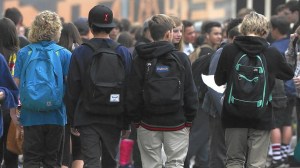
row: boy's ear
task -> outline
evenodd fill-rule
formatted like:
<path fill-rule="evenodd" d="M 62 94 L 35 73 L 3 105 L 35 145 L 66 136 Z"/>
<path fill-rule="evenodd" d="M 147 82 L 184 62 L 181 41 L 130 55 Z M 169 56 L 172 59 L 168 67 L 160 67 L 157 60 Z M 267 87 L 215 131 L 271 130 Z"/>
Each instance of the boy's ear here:
<path fill-rule="evenodd" d="M 209 33 L 205 33 L 206 40 L 207 39 L 209 39 Z"/>
<path fill-rule="evenodd" d="M 170 30 L 169 30 L 165 33 L 164 38 L 164 39 L 169 41 L 170 40 L 172 35 Z"/>

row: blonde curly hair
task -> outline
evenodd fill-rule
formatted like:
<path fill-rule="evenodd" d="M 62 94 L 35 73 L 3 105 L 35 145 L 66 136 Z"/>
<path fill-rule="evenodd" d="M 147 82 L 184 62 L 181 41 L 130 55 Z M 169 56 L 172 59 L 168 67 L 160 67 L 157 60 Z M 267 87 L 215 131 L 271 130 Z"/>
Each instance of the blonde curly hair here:
<path fill-rule="evenodd" d="M 62 24 L 59 16 L 55 12 L 51 12 L 51 11 L 46 10 L 44 11 L 43 11 L 36 16 L 30 28 L 28 36 L 29 41 L 33 43 L 41 41 L 54 41 L 58 42 L 60 37 L 62 28 Z"/>

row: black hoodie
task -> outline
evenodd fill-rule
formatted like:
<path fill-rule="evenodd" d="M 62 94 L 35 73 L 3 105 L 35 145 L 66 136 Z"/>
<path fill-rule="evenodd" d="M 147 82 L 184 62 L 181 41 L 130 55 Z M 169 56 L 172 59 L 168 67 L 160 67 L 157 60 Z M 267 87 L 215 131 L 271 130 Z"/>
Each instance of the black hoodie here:
<path fill-rule="evenodd" d="M 270 85 L 268 93 L 270 93 L 274 86 L 275 78 L 283 80 L 288 80 L 293 78 L 293 71 L 291 65 L 288 64 L 283 57 L 276 48 L 270 47 L 267 41 L 263 38 L 255 36 L 240 36 L 235 39 L 233 44 L 225 46 L 221 54 L 215 74 L 215 81 L 217 85 L 221 85 L 226 84 L 229 80 L 234 61 L 234 57 L 238 55 L 242 51 L 250 56 L 255 55 L 261 53 L 265 56 L 267 64 L 268 75 L 268 81 Z M 274 121 L 273 117 L 272 106 L 269 102 L 267 110 L 261 118 L 257 119 L 248 119 L 236 116 L 229 111 L 223 107 L 222 118 L 223 128 L 250 128 L 262 130 L 269 130 L 273 128 L 273 123 Z"/>
<path fill-rule="evenodd" d="M 128 83 L 127 96 L 127 107 L 128 115 L 129 119 L 135 123 L 138 123 L 145 128 L 149 130 L 156 131 L 171 131 L 178 130 L 190 125 L 196 114 L 198 106 L 197 91 L 193 79 L 191 69 L 191 65 L 188 58 L 184 53 L 180 52 L 175 49 L 174 45 L 169 42 L 165 41 L 161 41 L 157 42 L 152 43 L 139 45 L 135 48 L 138 56 L 134 59 L 133 64 L 133 68 L 130 75 Z M 142 90 L 146 64 L 147 60 L 167 55 L 170 51 L 176 54 L 185 68 L 184 91 L 184 103 L 183 107 L 176 112 L 169 114 L 158 115 L 148 114 L 144 111 L 143 106 L 143 97 Z"/>

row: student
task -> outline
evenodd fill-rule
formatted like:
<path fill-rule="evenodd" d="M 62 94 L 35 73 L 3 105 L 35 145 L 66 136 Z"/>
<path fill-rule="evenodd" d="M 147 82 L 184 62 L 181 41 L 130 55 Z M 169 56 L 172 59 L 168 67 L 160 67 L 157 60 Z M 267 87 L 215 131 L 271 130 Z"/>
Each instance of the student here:
<path fill-rule="evenodd" d="M 194 23 L 188 20 L 184 20 L 182 21 L 183 25 L 183 39 L 184 43 L 183 50 L 184 53 L 189 56 L 194 50 L 194 46 L 193 46 L 195 42 L 196 38 L 196 34 L 194 25 L 192 24 Z"/>
<path fill-rule="evenodd" d="M 55 12 L 47 11 L 43 11 L 36 16 L 31 26 L 29 34 L 29 41 L 33 43 L 25 47 L 20 50 L 17 55 L 17 59 L 15 67 L 15 73 L 14 78 L 20 89 L 20 98 L 22 105 L 20 119 L 20 123 L 24 129 L 24 141 L 23 146 L 24 164 L 24 168 L 42 167 L 58 167 L 62 166 L 58 162 L 58 155 L 64 129 L 64 125 L 66 124 L 66 113 L 62 98 L 64 94 L 63 89 L 68 70 L 71 53 L 66 49 L 57 45 L 56 42 L 59 40 L 62 27 L 60 18 Z M 58 90 L 52 100 L 49 100 L 50 97 L 43 95 L 42 97 L 41 92 L 48 90 L 46 86 L 42 84 L 45 83 L 47 77 L 51 90 L 45 93 L 53 94 L 54 90 L 58 89 Z M 41 56 L 46 57 L 47 54 L 50 59 L 50 63 L 47 61 L 41 61 L 45 59 L 31 60 Z M 31 87 L 26 87 L 34 81 L 39 83 Z M 48 74 L 56 74 L 57 78 L 49 78 Z M 16 114 L 11 114 L 12 119 L 16 117 Z M 54 66 L 55 68 L 51 69 L 46 66 Z M 33 65 L 35 62 L 39 66 Z M 54 85 L 59 87 L 53 88 Z M 35 97 L 40 96 L 39 99 Z M 37 91 L 39 94 L 35 94 Z"/>
<path fill-rule="evenodd" d="M 181 51 L 182 53 L 183 51 L 183 39 L 182 35 L 183 33 L 183 26 L 182 22 L 178 17 L 174 16 L 170 16 L 174 22 L 175 24 L 175 28 L 173 30 L 173 38 L 172 42 L 177 50 Z"/>
<path fill-rule="evenodd" d="M 290 149 L 290 144 L 292 136 L 292 125 L 291 127 L 293 109 L 295 106 L 295 89 L 292 93 L 286 94 L 284 86 L 284 81 L 277 79 L 276 78 L 274 88 L 272 92 L 272 104 L 275 120 L 275 127 L 271 133 L 271 140 L 272 158 L 271 167 L 278 167 L 284 164 L 288 164 L 288 157 Z M 289 23 L 284 16 L 272 16 L 271 21 L 271 35 L 274 40 L 274 42 L 270 45 L 278 49 L 279 52 L 284 56 L 285 52 L 288 48 L 289 40 L 288 34 L 290 30 L 289 27 Z M 290 80 L 285 83 L 290 85 L 288 86 L 294 88 L 294 84 L 292 80 Z"/>
<path fill-rule="evenodd" d="M 268 149 L 270 141 L 270 133 L 273 126 L 273 118 L 272 105 L 271 103 L 267 103 L 265 112 L 257 114 L 258 109 L 252 110 L 254 113 L 246 113 L 247 108 L 238 110 L 234 107 L 242 108 L 243 107 L 231 105 L 232 101 L 228 101 L 232 87 L 227 87 L 225 91 L 222 114 L 222 123 L 225 130 L 225 142 L 227 150 L 226 157 L 226 168 L 245 167 L 265 167 Z M 215 74 L 215 81 L 218 86 L 223 85 L 227 83 L 229 85 L 233 71 L 235 57 L 239 56 L 241 51 L 248 55 L 251 59 L 258 54 L 266 61 L 268 77 L 265 81 L 269 83 L 268 88 L 265 93 L 266 99 L 263 99 L 268 102 L 269 95 L 273 88 L 275 77 L 283 80 L 287 80 L 293 78 L 293 71 L 289 64 L 287 64 L 285 60 L 278 51 L 277 49 L 270 47 L 268 43 L 265 39 L 269 30 L 269 24 L 265 16 L 262 15 L 252 11 L 250 14 L 246 15 L 240 27 L 240 32 L 244 35 L 236 37 L 233 43 L 225 46 L 221 54 Z M 250 98 L 248 96 L 242 99 Z"/>
<path fill-rule="evenodd" d="M 88 20 L 87 18 L 83 18 L 81 17 L 74 21 L 74 24 L 77 28 L 80 34 L 81 38 L 83 42 L 87 42 L 89 39 L 90 28 L 89 28 L 88 24 Z"/>
<path fill-rule="evenodd" d="M 22 48 L 27 45 L 29 44 L 29 42 L 24 33 L 23 35 L 21 29 L 24 28 L 23 25 L 23 16 L 21 12 L 17 8 L 13 7 L 14 8 L 7 8 L 4 13 L 4 17 L 11 19 L 14 23 L 16 27 L 17 32 L 20 44 L 20 48 Z"/>
<path fill-rule="evenodd" d="M 82 168 L 83 166 L 83 159 L 80 150 L 80 142 L 79 133 L 75 131 L 71 130 L 70 125 L 68 122 L 65 127 L 64 137 L 60 149 L 62 156 L 62 161 L 62 167 L 60 168 L 68 168 L 70 163 L 71 163 L 72 167 L 77 168 Z M 78 30 L 74 24 L 72 23 L 64 23 L 63 26 L 58 44 L 64 47 L 70 51 L 71 53 L 77 47 L 82 44 L 82 41 Z M 71 118 L 67 117 L 67 121 L 71 120 Z M 72 153 L 72 157 L 70 157 L 70 152 Z M 68 101 L 66 97 L 65 101 Z M 68 107 L 66 110 L 68 111 Z"/>
<path fill-rule="evenodd" d="M 18 97 L 19 91 L 11 75 L 9 68 L 5 59 L 3 55 L 1 53 L 0 55 L 0 76 L 2 77 L 0 81 L 0 110 L 9 110 L 11 114 L 12 113 L 16 113 L 18 104 Z M 3 119 L 2 112 L 0 118 L 0 137 L 2 137 L 4 129 L 3 126 L 3 122 L 2 117 Z M 21 129 L 18 120 L 16 116 L 11 119 L 15 122 L 14 123 L 18 124 L 18 129 Z M 14 160 L 12 160 L 7 163 L 4 164 L 12 166 L 18 163 L 9 163 Z"/>
<path fill-rule="evenodd" d="M 195 167 L 208 167 L 209 163 L 209 159 L 208 155 L 209 151 L 209 141 L 208 143 L 209 137 L 209 132 L 207 131 L 209 126 L 209 115 L 203 111 L 202 106 L 206 90 L 202 86 L 198 80 L 197 75 L 201 75 L 193 70 L 194 79 L 197 88 L 201 88 L 198 90 L 199 104 L 199 108 L 192 127 L 190 136 L 188 153 L 186 158 L 185 167 L 188 167 L 190 161 L 193 156 L 195 156 Z M 207 67 L 205 72 L 208 72 L 210 60 L 212 55 L 220 44 L 222 39 L 222 31 L 221 24 L 218 22 L 210 21 L 204 24 L 203 24 L 201 28 L 205 38 L 204 43 L 200 46 L 196 48 L 192 54 L 190 54 L 189 58 L 192 64 L 192 68 L 196 68 Z M 207 55 L 207 59 L 203 60 L 198 60 L 196 59 L 202 59 L 200 58 Z M 196 60 L 199 61 L 194 64 Z"/>
<path fill-rule="evenodd" d="M 206 93 L 203 103 L 202 107 L 205 112 L 209 114 L 209 158 L 209 167 L 212 168 L 218 167 L 219 168 L 224 168 L 225 166 L 226 155 L 225 138 L 224 134 L 225 132 L 224 128 L 222 127 L 221 116 L 222 109 L 221 98 L 223 94 L 216 91 L 208 87 L 208 91 Z M 229 44 L 233 43 L 233 40 L 238 36 L 242 34 L 239 31 L 238 26 L 243 20 L 239 18 L 231 19 L 228 24 L 226 31 L 227 37 L 227 43 Z M 208 75 L 214 75 L 216 70 L 219 59 L 222 52 L 223 48 L 227 44 L 222 45 L 212 56 L 209 68 L 209 71 Z"/>
<path fill-rule="evenodd" d="M 2 32 L 0 35 L 0 39 L 2 39 L 0 45 L 0 52 L 4 57 L 9 68 L 11 75 L 14 75 L 14 66 L 15 64 L 17 51 L 19 50 L 19 42 L 17 33 L 16 28 L 13 21 L 7 18 L 4 18 L 0 19 L 0 32 Z M 8 129 L 11 121 L 9 109 L 2 109 L 3 121 L 3 136 L 0 140 L 1 147 L 0 158 L 2 160 L 4 160 L 4 164 L 6 167 L 17 168 L 18 168 L 18 155 L 7 150 L 6 145 Z"/>
<path fill-rule="evenodd" d="M 87 45 L 82 45 L 76 48 L 73 52 L 68 77 L 68 85 L 67 90 L 69 102 L 68 105 L 68 112 L 71 119 L 69 121 L 72 128 L 80 133 L 81 148 L 81 152 L 83 156 L 84 163 L 84 167 L 88 168 L 105 167 L 117 167 L 117 157 L 119 142 L 122 134 L 122 138 L 128 137 L 129 132 L 129 123 L 124 120 L 125 113 L 123 92 L 119 92 L 118 87 L 125 89 L 126 82 L 126 76 L 129 72 L 131 68 L 131 62 L 132 58 L 130 53 L 126 47 L 117 44 L 109 38 L 109 34 L 115 26 L 112 10 L 103 5 L 96 5 L 89 11 L 88 20 L 89 26 L 94 37 L 89 41 Z M 115 55 L 103 56 L 100 58 L 107 59 L 102 62 L 102 60 L 95 61 L 96 57 L 93 57 L 94 50 L 101 51 L 102 48 L 107 49 L 111 48 L 118 57 Z M 91 72 L 89 67 L 95 67 L 92 69 L 97 70 L 103 66 L 107 67 L 100 73 L 95 73 L 95 76 Z M 93 85 L 92 80 L 103 80 L 98 86 Z M 125 79 L 121 81 L 115 78 L 122 74 L 122 78 L 125 72 Z M 118 59 L 112 60 L 107 57 L 111 56 Z M 112 79 L 109 81 L 103 81 L 106 79 Z M 115 71 L 120 72 L 120 74 L 114 73 Z M 103 88 L 101 83 L 106 85 Z M 117 80 L 115 83 L 110 82 Z M 116 69 L 108 69 L 112 67 Z M 92 79 L 90 76 L 96 77 Z M 105 97 L 100 96 L 105 94 Z M 111 61 L 108 63 L 104 61 Z M 109 64 L 108 67 L 104 65 Z M 102 66 L 96 66 L 100 64 Z M 97 88 L 94 90 L 90 89 Z"/>
<path fill-rule="evenodd" d="M 184 161 L 186 156 L 189 138 L 189 131 L 198 107 L 197 92 L 193 80 L 191 70 L 191 66 L 187 56 L 182 52 L 177 51 L 172 43 L 174 23 L 172 19 L 168 16 L 163 14 L 158 14 L 151 17 L 148 22 L 150 32 L 154 42 L 147 44 L 136 46 L 137 56 L 134 61 L 132 71 L 129 80 L 127 94 L 127 109 L 130 120 L 134 122 L 137 128 L 137 139 L 141 155 L 142 165 L 146 168 L 162 168 L 162 146 L 167 157 L 165 167 L 183 167 Z M 166 77 L 170 75 L 175 75 L 171 77 Z M 156 83 L 156 79 L 160 81 Z M 173 79 L 172 81 L 167 79 Z"/>

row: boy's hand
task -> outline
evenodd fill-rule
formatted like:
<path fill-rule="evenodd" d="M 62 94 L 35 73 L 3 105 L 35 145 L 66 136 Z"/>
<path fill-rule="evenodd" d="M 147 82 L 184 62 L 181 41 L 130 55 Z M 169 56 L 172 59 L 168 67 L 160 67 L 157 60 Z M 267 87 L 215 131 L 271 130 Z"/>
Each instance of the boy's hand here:
<path fill-rule="evenodd" d="M 297 89 L 300 89 L 300 76 L 295 77 L 293 78 L 294 82 L 295 85 Z"/>

